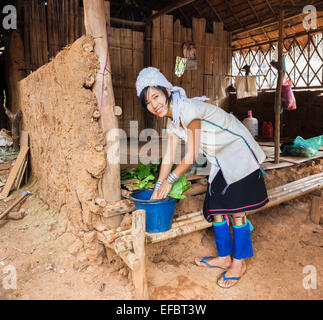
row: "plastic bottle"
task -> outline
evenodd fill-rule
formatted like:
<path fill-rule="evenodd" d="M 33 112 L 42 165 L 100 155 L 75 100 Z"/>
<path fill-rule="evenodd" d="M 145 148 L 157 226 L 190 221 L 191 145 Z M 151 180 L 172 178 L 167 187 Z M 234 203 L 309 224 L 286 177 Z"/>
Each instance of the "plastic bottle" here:
<path fill-rule="evenodd" d="M 263 122 L 262 131 L 262 136 L 265 137 L 272 138 L 273 136 L 273 126 L 271 122 Z"/>
<path fill-rule="evenodd" d="M 252 135 L 253 137 L 258 136 L 258 121 L 257 119 L 252 117 L 252 110 L 248 110 L 248 117 L 243 120 L 243 124 L 245 125 Z"/>

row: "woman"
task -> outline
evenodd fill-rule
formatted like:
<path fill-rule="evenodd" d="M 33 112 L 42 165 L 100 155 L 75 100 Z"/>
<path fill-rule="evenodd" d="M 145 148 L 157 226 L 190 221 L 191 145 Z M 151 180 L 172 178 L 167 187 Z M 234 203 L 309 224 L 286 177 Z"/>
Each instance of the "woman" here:
<path fill-rule="evenodd" d="M 196 159 L 200 151 L 204 153 L 211 164 L 211 168 L 208 180 L 208 187 L 204 203 L 203 213 L 208 222 L 212 222 L 217 247 L 218 257 L 204 257 L 195 259 L 196 264 L 202 267 L 220 268 L 225 270 L 217 282 L 222 288 L 229 288 L 237 283 L 246 270 L 246 264 L 244 259 L 252 257 L 253 253 L 250 232 L 251 224 L 246 218 L 246 212 L 263 206 L 269 201 L 262 174 L 261 164 L 265 159 L 265 155 L 246 127 L 237 119 L 220 108 L 202 101 L 206 97 L 188 99 L 183 88 L 173 86 L 158 69 L 151 67 L 143 69 L 139 74 L 136 83 L 137 94 L 140 98 L 141 105 L 151 113 L 161 118 L 169 117 L 167 125 L 168 137 L 167 148 L 162 163 L 158 179 L 151 199 L 164 199 L 171 189 L 174 182 L 187 171 Z M 187 152 L 173 172 L 170 171 L 173 165 L 178 138 L 186 139 L 187 145 Z M 233 241 L 230 231 L 228 215 L 230 215 L 233 228 Z"/>

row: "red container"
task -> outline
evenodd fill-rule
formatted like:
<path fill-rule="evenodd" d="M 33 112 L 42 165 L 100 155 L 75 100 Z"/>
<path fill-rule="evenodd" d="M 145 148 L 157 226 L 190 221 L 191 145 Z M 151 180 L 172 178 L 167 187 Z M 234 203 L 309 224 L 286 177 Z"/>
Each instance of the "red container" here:
<path fill-rule="evenodd" d="M 262 129 L 262 136 L 265 137 L 272 138 L 273 136 L 273 126 L 271 122 L 263 122 Z"/>

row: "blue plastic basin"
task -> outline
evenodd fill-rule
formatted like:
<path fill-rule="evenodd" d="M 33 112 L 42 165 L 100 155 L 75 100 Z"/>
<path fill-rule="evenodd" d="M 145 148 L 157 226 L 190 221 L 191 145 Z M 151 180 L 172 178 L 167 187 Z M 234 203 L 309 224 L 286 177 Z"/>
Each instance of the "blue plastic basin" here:
<path fill-rule="evenodd" d="M 146 232 L 157 233 L 166 231 L 171 229 L 172 221 L 174 215 L 177 199 L 172 198 L 168 197 L 164 200 L 149 200 L 153 192 L 152 190 L 143 189 L 139 191 L 135 192 L 130 195 L 130 199 L 134 202 L 136 209 L 142 209 L 146 211 Z"/>

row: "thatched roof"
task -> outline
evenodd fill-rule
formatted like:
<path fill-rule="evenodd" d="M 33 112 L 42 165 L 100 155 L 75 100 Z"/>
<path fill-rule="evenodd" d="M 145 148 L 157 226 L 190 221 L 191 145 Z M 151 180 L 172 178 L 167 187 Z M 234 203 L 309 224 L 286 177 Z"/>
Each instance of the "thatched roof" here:
<path fill-rule="evenodd" d="M 238 49 L 246 47 L 270 42 L 278 39 L 278 31 L 279 9 L 282 2 L 285 10 L 285 28 L 284 33 L 285 37 L 297 35 L 308 35 L 303 26 L 303 20 L 305 16 L 302 12 L 304 6 L 311 4 L 316 6 L 317 12 L 317 30 L 322 31 L 323 27 L 323 10 L 322 1 L 298 0 L 194 0 L 180 0 L 176 1 L 172 0 L 110 0 L 111 13 L 110 17 L 136 21 L 142 24 L 152 15 L 152 10 L 165 11 L 176 8 L 168 12 L 176 18 L 180 19 L 182 24 L 189 28 L 193 17 L 202 18 L 206 18 L 208 30 L 212 28 L 212 21 L 216 21 L 223 22 L 225 30 L 232 32 L 232 43 L 233 49 Z"/>

